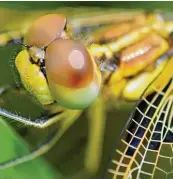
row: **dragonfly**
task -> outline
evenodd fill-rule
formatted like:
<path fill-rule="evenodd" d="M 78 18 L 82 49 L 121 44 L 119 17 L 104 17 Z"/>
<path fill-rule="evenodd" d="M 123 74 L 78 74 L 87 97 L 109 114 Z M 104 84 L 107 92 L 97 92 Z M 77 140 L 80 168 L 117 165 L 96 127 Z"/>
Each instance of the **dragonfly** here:
<path fill-rule="evenodd" d="M 22 48 L 14 60 L 15 65 L 20 77 L 22 88 L 29 92 L 43 106 L 53 113 L 49 116 L 45 116 L 32 120 L 26 117 L 12 113 L 0 107 L 0 115 L 29 126 L 40 128 L 45 128 L 58 122 L 60 123 L 59 130 L 49 137 L 39 148 L 20 158 L 13 159 L 0 164 L 1 169 L 18 165 L 42 155 L 51 149 L 57 142 L 69 127 L 77 120 L 84 110 L 88 110 L 90 127 L 84 164 L 85 168 L 91 172 L 97 172 L 101 160 L 104 130 L 106 119 L 106 104 L 119 100 L 134 101 L 138 100 L 123 132 L 120 136 L 120 141 L 116 148 L 116 152 L 111 159 L 111 163 L 107 171 L 106 178 L 157 178 L 156 174 L 160 172 L 165 176 L 171 175 L 172 145 L 172 69 L 173 57 L 172 41 L 173 23 L 170 19 L 170 14 L 165 14 L 161 15 L 157 12 L 149 13 L 142 11 L 127 11 L 111 9 L 101 10 L 96 8 L 90 9 L 91 13 L 86 9 L 65 8 L 56 10 L 52 12 L 45 11 L 29 12 L 22 12 L 22 18 L 20 12 L 2 9 L 12 24 L 1 21 L 4 31 L 0 35 L 0 45 L 3 46 L 13 43 L 21 44 Z M 8 85 L 1 88 L 1 95 L 10 90 L 16 89 L 16 85 Z M 167 171 L 164 166 L 158 165 L 162 159 L 165 160 L 171 171 Z M 156 156 L 154 162 L 148 153 L 150 152 Z M 166 149 L 164 148 L 169 148 L 169 154 L 162 154 Z M 145 171 L 145 164 L 149 167 L 148 171 Z M 21 23 L 16 25 L 16 20 Z"/>

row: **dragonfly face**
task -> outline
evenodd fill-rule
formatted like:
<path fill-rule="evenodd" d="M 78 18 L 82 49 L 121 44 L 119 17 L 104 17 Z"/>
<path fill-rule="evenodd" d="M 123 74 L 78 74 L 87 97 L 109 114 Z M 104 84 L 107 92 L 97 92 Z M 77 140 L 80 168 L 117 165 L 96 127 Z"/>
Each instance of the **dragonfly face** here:
<path fill-rule="evenodd" d="M 26 34 L 24 41 L 27 45 L 27 49 L 26 49 L 19 53 L 17 57 L 15 62 L 20 75 L 22 81 L 26 89 L 34 95 L 43 105 L 47 104 L 51 104 L 53 101 L 57 101 L 58 104 L 64 107 L 72 109 L 82 109 L 88 107 L 97 97 L 99 93 L 101 84 L 101 77 L 93 60 L 91 56 L 84 45 L 76 41 L 70 39 L 65 30 L 66 22 L 66 18 L 58 14 L 50 14 L 41 17 L 33 23 Z"/>

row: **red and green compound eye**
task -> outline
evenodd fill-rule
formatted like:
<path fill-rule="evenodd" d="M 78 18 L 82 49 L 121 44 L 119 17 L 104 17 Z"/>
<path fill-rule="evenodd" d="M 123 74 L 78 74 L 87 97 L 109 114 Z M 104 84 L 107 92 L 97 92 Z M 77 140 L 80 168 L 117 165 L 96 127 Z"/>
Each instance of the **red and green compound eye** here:
<path fill-rule="evenodd" d="M 54 41 L 47 47 L 46 52 L 46 71 L 48 82 L 49 87 L 52 95 L 57 102 L 61 105 L 67 108 L 76 109 L 81 109 L 85 108 L 91 104 L 95 100 L 99 93 L 101 84 L 101 77 L 100 73 L 97 69 L 97 67 L 89 53 L 84 45 L 78 42 L 69 39 L 63 40 L 59 39 Z"/>

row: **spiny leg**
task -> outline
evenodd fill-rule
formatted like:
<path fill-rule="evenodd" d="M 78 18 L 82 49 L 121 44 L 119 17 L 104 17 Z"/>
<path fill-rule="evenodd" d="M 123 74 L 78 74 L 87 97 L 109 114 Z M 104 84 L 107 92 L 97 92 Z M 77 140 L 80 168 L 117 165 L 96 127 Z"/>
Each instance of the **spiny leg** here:
<path fill-rule="evenodd" d="M 49 136 L 48 138 L 49 140 L 44 141 L 42 145 L 37 149 L 29 154 L 25 155 L 25 156 L 8 161 L 0 164 L 0 169 L 2 169 L 12 167 L 34 159 L 44 154 L 50 150 L 57 142 L 65 132 L 79 117 L 82 112 L 82 111 L 73 110 L 65 119 L 61 121 L 61 125 L 58 131 L 56 131 Z"/>
<path fill-rule="evenodd" d="M 71 112 L 71 110 L 65 109 L 61 111 L 57 111 L 57 112 L 50 116 L 42 117 L 32 120 L 23 116 L 18 115 L 6 110 L 7 109 L 0 108 L 0 115 L 4 117 L 15 120 L 15 121 L 20 122 L 28 126 L 31 126 L 39 128 L 45 128 L 60 120 L 67 118 L 68 116 Z M 10 90 L 17 90 L 18 88 L 17 86 L 13 85 L 8 85 L 1 88 L 0 89 L 0 95 L 2 95 L 9 91 Z"/>
<path fill-rule="evenodd" d="M 38 149 L 30 154 L 20 158 L 7 162 L 3 164 L 0 164 L 0 168 L 6 168 L 22 163 L 26 161 L 31 160 L 47 152 L 58 140 L 62 135 L 74 122 L 79 116 L 82 112 L 83 111 L 78 111 L 66 110 L 64 113 L 60 114 L 56 114 L 52 117 L 47 120 L 41 118 L 36 120 L 37 121 L 31 121 L 26 118 L 16 115 L 4 110 L 5 109 L 0 109 L 0 115 L 2 115 L 16 120 L 17 121 L 25 123 L 23 124 L 31 125 L 35 127 L 44 128 L 59 120 L 60 120 L 62 125 L 60 128 L 58 133 L 54 133 L 53 135 L 49 136 L 49 141 L 48 141 Z M 99 98 L 91 107 L 89 111 L 89 136 L 88 143 L 86 151 L 85 160 L 85 166 L 87 171 L 94 174 L 98 169 L 100 163 L 103 141 L 104 130 L 105 122 L 105 115 L 102 101 Z M 0 89 L 1 93 L 1 95 L 8 91 L 8 90 L 17 89 L 15 85 L 9 85 Z"/>

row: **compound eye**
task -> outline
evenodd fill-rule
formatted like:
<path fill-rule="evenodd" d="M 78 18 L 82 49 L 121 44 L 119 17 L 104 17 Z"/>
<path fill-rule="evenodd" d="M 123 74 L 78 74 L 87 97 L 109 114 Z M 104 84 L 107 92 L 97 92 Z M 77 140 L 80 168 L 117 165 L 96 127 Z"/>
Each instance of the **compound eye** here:
<path fill-rule="evenodd" d="M 54 40 L 60 36 L 64 29 L 66 24 L 66 18 L 63 16 L 59 14 L 50 14 L 42 16 L 35 21 L 28 30 L 28 31 L 25 37 L 25 44 L 38 47 L 44 47 L 48 45 Z"/>
<path fill-rule="evenodd" d="M 92 58 L 87 50 L 84 45 L 78 42 L 69 39 L 67 40 L 56 40 L 49 45 L 46 50 L 46 72 L 48 80 L 49 87 L 52 94 L 56 101 L 61 105 L 67 108 L 76 109 L 81 109 L 86 107 L 92 103 L 98 95 L 100 90 L 101 80 L 100 74 Z"/>
<path fill-rule="evenodd" d="M 65 86 L 69 88 L 81 88 L 87 86 L 93 78 L 94 69 L 94 65 L 90 55 L 83 45 L 79 43 L 77 43 L 72 40 L 56 40 L 50 44 L 46 50 L 46 69 L 49 75 L 49 76 L 54 83 Z"/>

